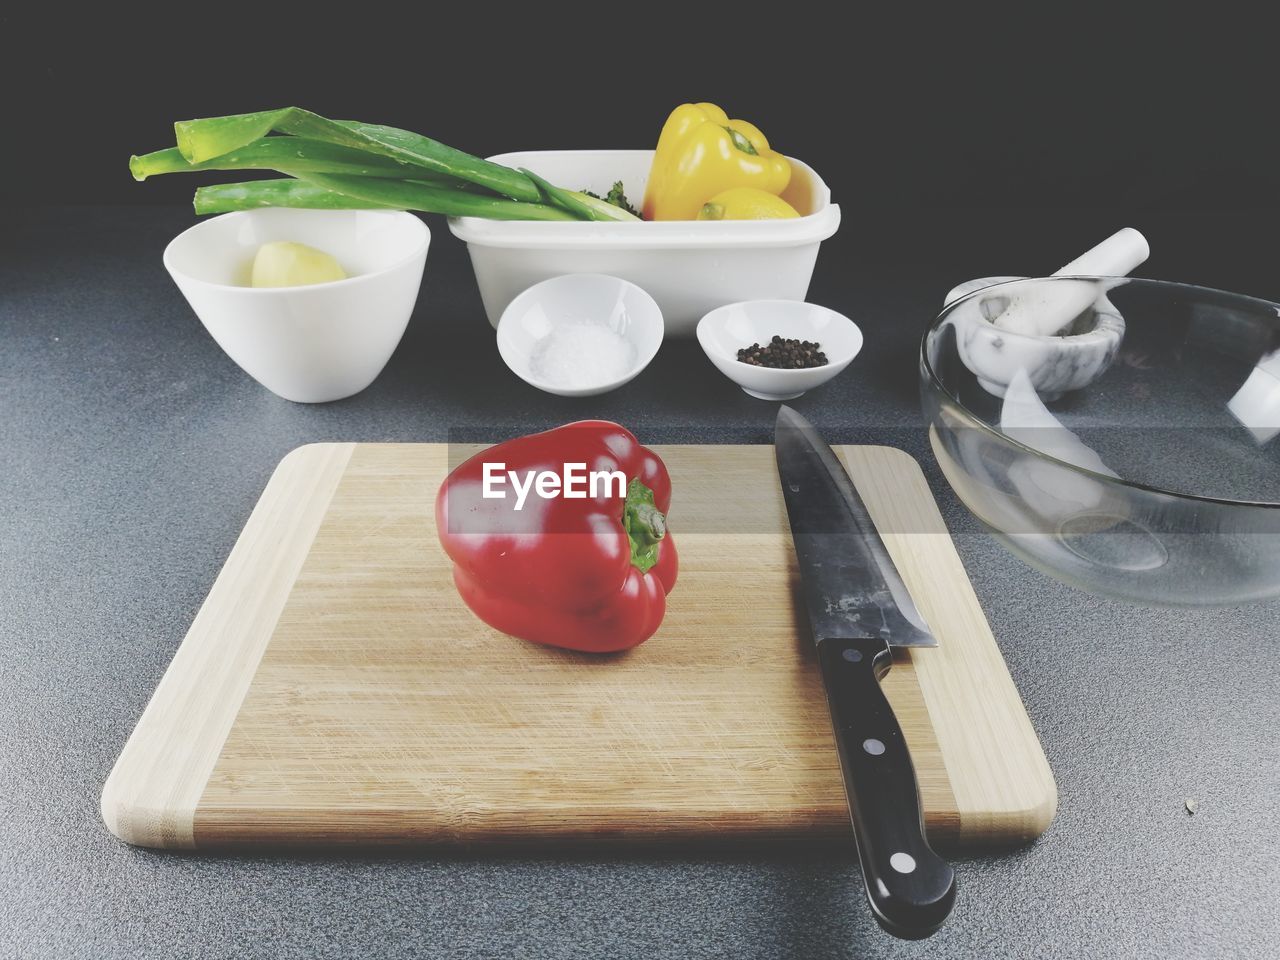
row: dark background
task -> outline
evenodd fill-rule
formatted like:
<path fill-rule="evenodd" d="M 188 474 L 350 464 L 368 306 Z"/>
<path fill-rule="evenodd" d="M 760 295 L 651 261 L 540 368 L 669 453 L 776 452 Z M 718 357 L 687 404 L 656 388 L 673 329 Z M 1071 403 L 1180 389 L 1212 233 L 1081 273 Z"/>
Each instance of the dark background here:
<path fill-rule="evenodd" d="M 107 13 L 70 15 L 59 8 L 3 18 L 7 146 L 0 154 L 9 203 L 188 203 L 196 183 L 242 176 L 226 173 L 132 181 L 126 167 L 128 155 L 171 145 L 173 120 L 299 104 L 330 116 L 365 119 L 413 129 L 479 155 L 519 149 L 650 146 L 669 108 L 685 100 L 708 99 L 761 126 L 777 148 L 809 162 L 825 177 L 844 210 L 844 226 L 832 245 L 852 267 L 952 258 L 979 273 L 1048 273 L 1125 223 L 1145 230 L 1154 250 L 1144 275 L 1215 285 L 1280 299 L 1271 226 L 1280 189 L 1276 71 L 1263 20 L 1236 19 L 1221 6 L 1180 20 L 1164 6 L 1158 18 L 1112 4 L 1104 14 L 1023 4 L 1013 16 L 966 5 L 792 3 L 773 6 L 500 4 L 258 8 L 185 6 L 154 17 L 112 6 Z"/>

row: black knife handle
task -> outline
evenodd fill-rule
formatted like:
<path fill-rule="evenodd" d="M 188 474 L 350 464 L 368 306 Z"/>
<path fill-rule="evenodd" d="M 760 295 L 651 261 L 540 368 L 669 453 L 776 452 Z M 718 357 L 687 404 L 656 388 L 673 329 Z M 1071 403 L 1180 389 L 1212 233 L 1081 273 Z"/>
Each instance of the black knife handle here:
<path fill-rule="evenodd" d="M 934 933 L 948 916 L 955 898 L 955 872 L 927 844 L 915 771 L 900 726 L 880 685 L 880 678 L 888 671 L 892 657 L 888 642 L 877 638 L 823 639 L 817 645 L 867 896 L 882 928 L 903 939 L 920 939 Z"/>

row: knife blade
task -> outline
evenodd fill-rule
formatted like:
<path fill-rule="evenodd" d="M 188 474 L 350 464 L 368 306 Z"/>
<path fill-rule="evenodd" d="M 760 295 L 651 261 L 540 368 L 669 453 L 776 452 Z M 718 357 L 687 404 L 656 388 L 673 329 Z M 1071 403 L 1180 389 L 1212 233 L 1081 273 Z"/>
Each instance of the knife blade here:
<path fill-rule="evenodd" d="M 913 600 L 855 486 L 831 448 L 804 417 L 783 404 L 778 414 L 775 431 L 775 452 L 800 575 L 802 598 L 817 649 L 868 900 L 883 929 L 905 939 L 918 939 L 934 933 L 947 918 L 955 899 L 955 872 L 927 843 L 914 767 L 901 728 L 879 682 L 892 663 L 892 646 L 936 646 L 936 639 Z"/>

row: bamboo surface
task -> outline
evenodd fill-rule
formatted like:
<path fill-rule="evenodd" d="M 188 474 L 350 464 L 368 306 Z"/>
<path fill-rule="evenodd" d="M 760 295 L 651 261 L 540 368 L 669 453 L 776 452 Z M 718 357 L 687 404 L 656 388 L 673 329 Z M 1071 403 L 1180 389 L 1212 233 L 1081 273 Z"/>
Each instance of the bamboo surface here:
<path fill-rule="evenodd" d="M 820 679 L 794 596 L 796 572 L 771 446 L 657 446 L 672 475 L 674 494 L 669 521 L 681 555 L 680 577 L 659 634 L 627 654 L 597 657 L 540 647 L 499 634 L 477 620 L 458 598 L 434 528 L 433 499 L 450 463 L 447 446 L 424 444 L 318 444 L 298 449 L 282 462 L 103 790 L 103 816 L 112 832 L 132 843 L 185 849 L 244 844 L 436 843 L 849 836 L 848 815 Z M 839 448 L 939 646 L 900 654 L 885 683 L 914 757 L 931 838 L 960 845 L 1003 844 L 1031 839 L 1049 825 L 1057 795 L 1046 760 L 918 465 L 901 451 L 880 447 Z"/>

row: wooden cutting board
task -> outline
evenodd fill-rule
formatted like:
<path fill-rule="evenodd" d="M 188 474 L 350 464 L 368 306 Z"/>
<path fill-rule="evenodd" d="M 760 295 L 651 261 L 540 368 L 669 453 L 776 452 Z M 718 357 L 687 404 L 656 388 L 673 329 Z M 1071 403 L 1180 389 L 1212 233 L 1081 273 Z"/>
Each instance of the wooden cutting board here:
<path fill-rule="evenodd" d="M 796 572 L 771 446 L 658 446 L 674 480 L 670 525 L 680 549 L 681 573 L 659 634 L 629 654 L 596 657 L 539 647 L 495 632 L 476 619 L 457 597 L 433 521 L 434 496 L 450 465 L 445 444 L 318 444 L 294 450 L 280 464 L 105 785 L 101 810 L 111 832 L 131 843 L 177 849 L 253 843 L 384 843 L 851 835 L 823 691 L 794 596 Z M 930 838 L 960 844 L 1010 843 L 1039 836 L 1055 813 L 1057 792 L 1047 762 L 918 465 L 900 450 L 863 446 L 839 450 L 940 646 L 901 655 L 885 681 L 917 766 Z"/>

